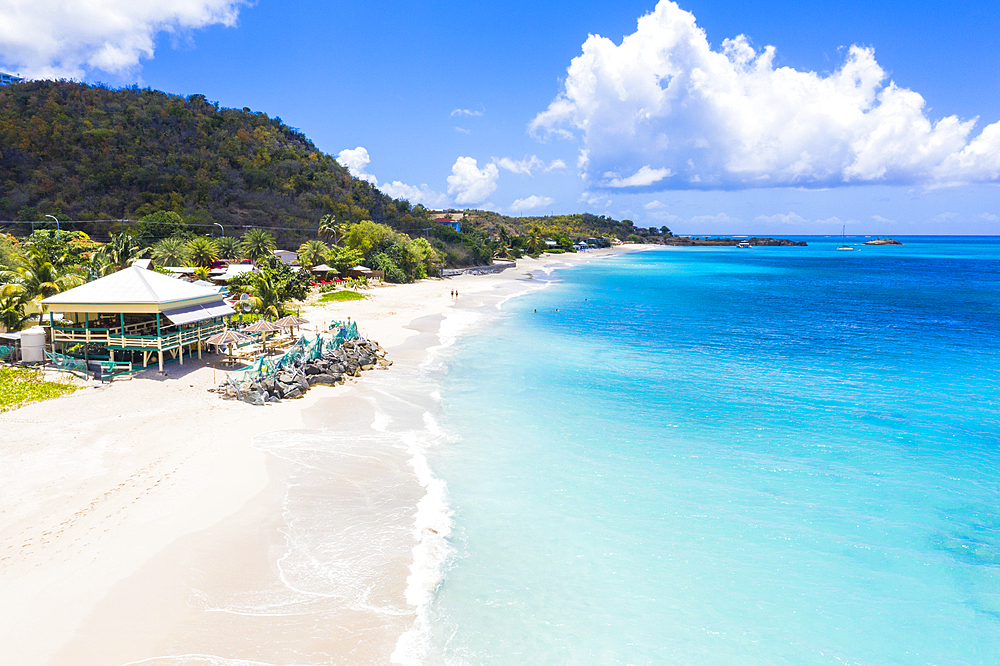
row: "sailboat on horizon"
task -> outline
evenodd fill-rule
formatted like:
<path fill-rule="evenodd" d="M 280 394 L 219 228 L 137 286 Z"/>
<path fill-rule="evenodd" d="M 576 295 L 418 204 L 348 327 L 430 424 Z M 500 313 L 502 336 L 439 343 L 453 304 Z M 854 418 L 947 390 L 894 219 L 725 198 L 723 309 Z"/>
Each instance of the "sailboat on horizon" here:
<path fill-rule="evenodd" d="M 846 245 L 846 225 L 843 226 L 842 233 L 842 243 L 835 250 L 842 251 L 852 251 L 854 250 L 853 246 Z"/>

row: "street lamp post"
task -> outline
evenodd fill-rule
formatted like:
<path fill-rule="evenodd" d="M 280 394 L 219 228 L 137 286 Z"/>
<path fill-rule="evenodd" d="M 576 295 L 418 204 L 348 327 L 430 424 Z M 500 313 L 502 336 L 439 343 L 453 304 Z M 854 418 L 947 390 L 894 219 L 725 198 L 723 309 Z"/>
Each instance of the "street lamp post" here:
<path fill-rule="evenodd" d="M 219 227 L 222 232 L 222 237 L 225 237 L 224 227 L 221 224 L 217 223 L 213 223 L 215 227 L 216 226 Z"/>
<path fill-rule="evenodd" d="M 58 218 L 52 215 L 46 214 L 45 216 L 50 218 L 54 220 L 56 222 L 57 228 L 57 238 L 61 238 L 61 232 Z"/>

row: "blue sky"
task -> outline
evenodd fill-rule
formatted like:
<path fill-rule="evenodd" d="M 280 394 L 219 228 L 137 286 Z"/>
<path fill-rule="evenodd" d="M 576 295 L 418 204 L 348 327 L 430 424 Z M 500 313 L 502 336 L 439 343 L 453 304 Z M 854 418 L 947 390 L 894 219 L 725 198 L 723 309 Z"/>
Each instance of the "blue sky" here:
<path fill-rule="evenodd" d="M 0 8 L 0 68 L 36 77 L 64 76 L 116 86 L 137 83 L 177 94 L 201 93 L 225 106 L 260 110 L 279 117 L 385 191 L 430 205 L 485 208 L 511 214 L 592 212 L 689 233 L 776 234 L 839 233 L 842 224 L 855 234 L 1000 233 L 1000 124 L 1000 54 L 997 43 L 1000 14 L 994 3 L 744 1 L 499 3 L 234 2 L 230 0 L 148 0 L 139 7 L 127 0 L 64 4 L 56 0 L 12 0 Z"/>

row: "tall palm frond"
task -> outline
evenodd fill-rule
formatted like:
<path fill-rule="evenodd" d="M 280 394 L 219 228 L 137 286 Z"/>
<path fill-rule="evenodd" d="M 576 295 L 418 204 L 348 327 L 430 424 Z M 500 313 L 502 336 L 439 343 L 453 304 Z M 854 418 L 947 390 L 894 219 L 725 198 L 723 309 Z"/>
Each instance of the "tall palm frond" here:
<path fill-rule="evenodd" d="M 269 232 L 263 229 L 251 229 L 242 236 L 240 243 L 244 257 L 254 262 L 258 261 L 264 257 L 271 256 L 273 251 L 276 247 L 275 239 Z"/>
<path fill-rule="evenodd" d="M 24 308 L 28 301 L 25 296 L 25 289 L 20 284 L 12 283 L 0 285 L 0 325 L 7 331 L 19 331 L 24 318 Z"/>
<path fill-rule="evenodd" d="M 219 259 L 236 260 L 242 258 L 242 252 L 239 241 L 236 237 L 228 236 L 225 236 L 215 239 L 216 245 L 219 251 Z"/>
<path fill-rule="evenodd" d="M 248 294 L 255 310 L 267 316 L 280 317 L 283 313 L 283 304 L 281 300 L 279 286 L 272 275 L 266 273 L 254 273 L 248 286 Z"/>
<path fill-rule="evenodd" d="M 298 261 L 301 266 L 310 269 L 324 262 L 326 256 L 330 249 L 325 242 L 317 240 L 311 240 L 302 244 L 298 250 Z"/>
<path fill-rule="evenodd" d="M 101 248 L 100 252 L 110 265 L 118 270 L 124 269 L 142 257 L 149 251 L 148 247 L 141 245 L 132 233 L 124 232 L 119 234 L 112 234 L 110 241 Z"/>
<path fill-rule="evenodd" d="M 210 266 L 219 256 L 219 251 L 213 239 L 205 236 L 198 236 L 189 240 L 186 246 L 186 250 L 189 258 L 192 263 L 197 266 L 206 267 Z"/>
<path fill-rule="evenodd" d="M 152 256 L 159 266 L 164 266 L 179 267 L 187 265 L 188 257 L 187 244 L 184 239 L 176 237 L 172 237 L 163 240 L 156 244 L 153 249 Z"/>
<path fill-rule="evenodd" d="M 343 222 L 338 221 L 331 213 L 322 217 L 319 222 L 318 233 L 319 237 L 328 237 L 332 238 L 333 245 L 337 245 L 343 236 L 343 232 L 345 227 Z"/>

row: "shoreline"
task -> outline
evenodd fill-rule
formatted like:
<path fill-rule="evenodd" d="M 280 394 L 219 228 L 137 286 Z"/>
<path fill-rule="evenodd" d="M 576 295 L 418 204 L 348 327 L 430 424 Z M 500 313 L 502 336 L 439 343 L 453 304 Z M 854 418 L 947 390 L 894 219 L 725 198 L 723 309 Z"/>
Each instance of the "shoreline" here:
<path fill-rule="evenodd" d="M 378 341 L 395 365 L 336 387 L 313 386 L 303 398 L 259 408 L 207 392 L 223 375 L 207 360 L 169 367 L 164 377 L 152 369 L 134 378 L 0 414 L 5 433 L 0 468 L 0 639 L 9 658 L 20 664 L 198 663 L 198 659 L 309 663 L 309 658 L 348 659 L 353 663 L 412 663 L 421 650 L 419 609 L 433 598 L 447 546 L 445 490 L 427 469 L 423 451 L 443 441 L 433 417 L 439 405 L 440 354 L 464 334 L 474 332 L 479 310 L 497 312 L 506 300 L 531 291 L 520 285 L 534 272 L 555 270 L 650 247 L 636 246 L 520 261 L 516 268 L 485 276 L 466 275 L 370 289 L 366 300 L 302 308 L 311 330 L 350 315 L 365 337 Z M 305 438 L 317 432 L 343 443 L 315 483 L 326 508 L 336 506 L 342 522 L 319 527 L 316 532 L 361 524 L 375 527 L 357 537 L 344 561 L 368 568 L 366 545 L 379 538 L 385 557 L 370 567 L 368 598 L 354 597 L 326 581 L 296 602 L 300 620 L 319 602 L 326 640 L 289 630 L 289 621 L 268 613 L 232 611 L 192 602 L 197 592 L 236 597 L 265 580 L 268 595 L 289 582 L 288 562 L 295 517 L 289 523 L 290 479 L 310 468 L 300 459 L 288 459 L 270 445 L 290 431 Z M 377 596 L 373 611 L 362 607 Z M 215 631 L 195 630 L 207 622 Z M 459 289 L 457 303 L 447 292 Z"/>

